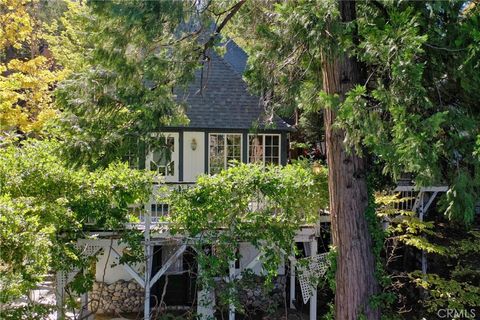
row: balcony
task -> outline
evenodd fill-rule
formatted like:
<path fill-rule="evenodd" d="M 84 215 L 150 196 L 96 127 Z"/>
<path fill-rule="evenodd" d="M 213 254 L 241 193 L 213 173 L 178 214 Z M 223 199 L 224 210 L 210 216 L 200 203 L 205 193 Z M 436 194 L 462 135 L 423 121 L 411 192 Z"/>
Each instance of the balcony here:
<path fill-rule="evenodd" d="M 127 227 L 133 228 L 144 229 L 147 221 L 147 213 L 150 213 L 150 223 L 153 225 L 169 225 L 162 218 L 168 215 L 170 207 L 167 201 L 162 201 L 162 199 L 167 199 L 168 193 L 174 190 L 184 188 L 189 188 L 195 185 L 193 182 L 169 182 L 164 184 L 154 184 L 152 194 L 148 202 L 142 206 L 132 206 L 132 209 L 139 222 L 131 223 Z"/>

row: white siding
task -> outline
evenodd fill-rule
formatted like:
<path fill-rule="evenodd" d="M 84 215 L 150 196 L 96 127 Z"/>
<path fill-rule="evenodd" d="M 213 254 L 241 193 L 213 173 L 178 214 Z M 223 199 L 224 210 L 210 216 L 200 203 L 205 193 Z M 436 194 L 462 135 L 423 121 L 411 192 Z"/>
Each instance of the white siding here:
<path fill-rule="evenodd" d="M 239 243 L 239 252 L 241 256 L 240 261 L 240 269 L 242 270 L 259 254 L 259 250 L 255 248 L 252 244 L 248 243 Z M 285 275 L 285 269 L 284 260 L 283 257 L 281 262 L 277 271 L 279 275 Z M 262 264 L 258 263 L 252 270 L 256 275 L 262 275 Z"/>
<path fill-rule="evenodd" d="M 108 283 L 112 283 L 122 279 L 125 280 L 129 280 L 133 279 L 131 275 L 127 272 L 123 265 L 120 265 L 118 260 L 113 253 L 109 254 L 109 249 L 108 247 L 104 249 L 103 254 L 99 255 L 98 260 L 96 266 L 96 281 L 104 282 Z M 117 241 L 114 241 L 111 247 L 121 254 L 126 245 L 118 245 Z M 138 273 L 139 269 L 144 267 L 139 266 L 132 266 Z M 113 268 L 112 265 L 116 265 Z"/>
<path fill-rule="evenodd" d="M 183 147 L 184 154 L 183 155 L 184 160 L 183 163 L 183 180 L 186 182 L 195 182 L 198 175 L 204 173 L 205 167 L 205 133 L 201 132 L 184 132 Z M 192 141 L 194 138 L 197 146 L 195 150 L 192 150 Z"/>

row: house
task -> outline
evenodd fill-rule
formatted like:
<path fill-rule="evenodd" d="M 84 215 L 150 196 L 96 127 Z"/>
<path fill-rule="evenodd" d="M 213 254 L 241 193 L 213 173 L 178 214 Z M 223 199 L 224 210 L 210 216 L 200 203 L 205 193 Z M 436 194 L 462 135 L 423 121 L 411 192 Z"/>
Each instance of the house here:
<path fill-rule="evenodd" d="M 166 182 L 177 183 L 194 182 L 199 174 L 213 174 L 228 167 L 228 161 L 273 163 L 286 165 L 288 148 L 288 133 L 293 129 L 278 116 L 265 114 L 260 97 L 249 93 L 246 83 L 242 80 L 242 73 L 246 63 L 246 54 L 231 41 L 227 45 L 227 54 L 222 58 L 212 51 L 203 71 L 198 70 L 195 80 L 186 90 L 176 89 L 177 98 L 186 105 L 186 114 L 191 122 L 186 126 L 160 128 L 170 150 L 159 148 L 147 154 L 146 169 L 156 170 L 164 174 Z M 172 152 L 171 161 L 166 161 L 168 151 Z"/>
<path fill-rule="evenodd" d="M 231 165 L 231 160 L 246 163 L 257 162 L 265 164 L 285 165 L 288 159 L 289 135 L 293 128 L 276 115 L 265 113 L 261 98 L 251 94 L 242 78 L 247 56 L 232 40 L 226 44 L 226 54 L 222 57 L 210 51 L 210 59 L 204 69 L 197 72 L 193 83 L 186 88 L 175 90 L 178 99 L 186 105 L 186 114 L 190 121 L 187 126 L 163 127 L 153 134 L 158 138 L 159 144 L 147 150 L 144 162 L 145 168 L 163 177 L 166 183 L 172 187 L 194 184 L 200 174 L 216 174 Z M 145 229 L 146 252 L 149 259 L 142 265 L 117 264 L 125 248 L 117 240 L 114 231 L 102 230 L 95 231 L 96 239 L 80 239 L 78 245 L 86 255 L 99 256 L 95 267 L 96 281 L 92 292 L 82 297 L 83 312 L 89 314 L 87 309 L 109 313 L 146 312 L 154 310 L 160 300 L 170 308 L 188 308 L 195 304 L 198 312 L 206 317 L 214 315 L 211 308 L 195 303 L 202 297 L 214 303 L 214 296 L 208 292 L 197 292 L 194 275 L 199 271 L 196 264 L 194 250 L 169 234 L 168 226 L 159 231 L 150 227 L 159 223 L 158 218 L 168 213 L 168 204 L 156 203 L 154 196 L 147 205 L 151 215 L 140 216 L 140 223 L 134 227 Z M 230 272 L 231 278 L 245 269 L 251 269 L 256 273 L 260 273 L 259 252 L 251 245 L 245 242 L 239 249 L 241 258 L 232 262 Z M 291 308 L 297 297 L 295 273 L 290 271 L 288 280 L 286 269 L 294 270 L 295 257 L 286 257 L 284 265 L 279 266 L 279 285 L 285 291 L 287 286 Z M 307 254 L 314 255 L 317 251 L 318 226 L 312 225 L 301 229 L 293 241 L 304 246 Z M 63 289 L 74 277 L 74 273 L 57 275 L 59 307 L 62 303 Z M 316 291 L 310 298 L 310 319 L 316 319 Z M 229 320 L 236 318 L 233 306 L 230 311 Z M 261 297 L 254 297 L 254 300 L 261 301 Z M 163 290 L 167 281 L 165 295 Z"/>

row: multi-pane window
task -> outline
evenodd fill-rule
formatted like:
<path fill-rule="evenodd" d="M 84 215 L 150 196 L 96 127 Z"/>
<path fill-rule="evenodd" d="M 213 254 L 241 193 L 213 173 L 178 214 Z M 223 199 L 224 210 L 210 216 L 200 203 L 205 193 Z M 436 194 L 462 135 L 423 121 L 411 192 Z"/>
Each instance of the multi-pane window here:
<path fill-rule="evenodd" d="M 152 223 L 156 223 L 158 222 L 160 217 L 167 216 L 169 211 L 169 207 L 168 204 L 162 203 L 153 203 L 155 204 L 151 204 L 151 221 Z"/>
<path fill-rule="evenodd" d="M 252 163 L 275 164 L 280 164 L 280 135 L 272 134 L 260 134 L 258 135 L 249 135 L 249 162 Z"/>
<path fill-rule="evenodd" d="M 139 141 L 138 138 L 132 137 L 127 137 L 124 142 L 124 144 L 127 148 L 125 153 L 124 160 L 128 163 L 130 168 L 135 169 L 139 169 L 140 151 Z"/>
<path fill-rule="evenodd" d="M 224 169 L 228 167 L 232 160 L 241 161 L 242 142 L 242 138 L 241 134 L 209 134 L 209 170 L 210 174 L 214 174 L 218 173 Z"/>
<path fill-rule="evenodd" d="M 157 174 L 165 176 L 175 176 L 175 164 L 174 160 L 172 156 L 175 150 L 175 142 L 174 137 L 164 137 L 159 139 L 159 144 L 151 148 L 151 156 L 149 160 L 149 168 Z"/>

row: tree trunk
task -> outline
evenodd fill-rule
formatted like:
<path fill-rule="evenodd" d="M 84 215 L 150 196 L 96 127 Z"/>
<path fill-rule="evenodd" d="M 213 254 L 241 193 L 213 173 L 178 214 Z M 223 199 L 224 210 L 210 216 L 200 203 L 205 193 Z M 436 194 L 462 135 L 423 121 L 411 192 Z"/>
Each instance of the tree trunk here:
<path fill-rule="evenodd" d="M 332 221 L 332 238 L 338 254 L 337 259 L 335 305 L 335 320 L 350 320 L 357 319 L 362 313 L 369 319 L 379 319 L 380 311 L 369 307 L 369 300 L 378 290 L 378 285 L 374 273 L 374 257 L 372 249 L 372 243 L 368 228 L 365 212 L 368 202 L 365 168 L 364 160 L 356 154 L 354 150 L 346 150 L 344 143 L 345 133 L 341 130 L 333 127 L 336 115 L 336 108 L 327 108 L 324 112 L 324 117 L 326 134 L 327 160 L 329 171 L 330 212 Z M 354 58 L 339 54 L 326 53 L 322 58 L 323 90 L 330 95 L 337 94 L 341 101 L 345 98 L 345 94 L 364 78 L 359 62 Z M 340 9 L 342 22 L 350 21 L 355 19 L 355 1 L 340 1 Z"/>

